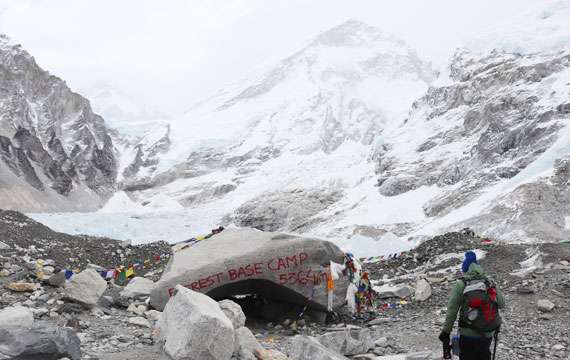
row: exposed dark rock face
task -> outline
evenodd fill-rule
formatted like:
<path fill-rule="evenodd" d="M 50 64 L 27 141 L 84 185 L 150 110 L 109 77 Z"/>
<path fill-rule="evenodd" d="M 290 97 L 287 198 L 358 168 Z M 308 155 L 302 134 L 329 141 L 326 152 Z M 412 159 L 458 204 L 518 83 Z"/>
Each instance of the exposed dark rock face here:
<path fill-rule="evenodd" d="M 554 174 L 550 177 L 520 185 L 508 194 L 498 198 L 493 205 L 480 214 L 466 221 L 462 225 L 472 227 L 477 230 L 483 230 L 482 224 L 486 234 L 507 240 L 519 242 L 530 242 L 538 240 L 551 240 L 560 241 L 567 240 L 570 236 L 570 230 L 568 222 L 570 218 L 570 205 L 569 169 L 570 159 L 568 157 L 555 161 Z"/>
<path fill-rule="evenodd" d="M 30 211 L 53 210 L 86 210 L 96 208 L 115 188 L 117 164 L 113 142 L 102 118 L 94 114 L 88 101 L 68 88 L 64 81 L 41 69 L 30 55 L 18 45 L 11 45 L 6 37 L 0 36 L 0 174 L 4 180 L 0 184 L 0 191 L 3 195 L 0 205 L 4 207 Z M 73 193 L 81 194 L 84 204 L 79 204 L 67 199 Z M 47 204 L 56 199 L 55 204 Z"/>
<path fill-rule="evenodd" d="M 425 96 L 415 102 L 408 119 L 394 139 L 401 142 L 406 132 L 417 132 L 418 126 L 427 126 L 430 130 L 419 133 L 426 138 L 417 141 L 414 155 L 408 153 L 403 160 L 402 154 L 393 152 L 389 143 L 377 151 L 379 190 L 382 195 L 393 196 L 425 186 L 436 185 L 446 191 L 425 204 L 423 209 L 428 217 L 441 216 L 472 201 L 485 188 L 505 179 L 513 178 L 553 145 L 568 116 L 566 103 L 560 103 L 554 95 L 556 89 L 552 86 L 555 78 L 570 67 L 570 57 L 567 53 L 531 55 L 522 55 L 493 52 L 484 56 L 458 52 L 452 62 L 450 69 L 452 84 L 444 86 L 430 88 Z"/>

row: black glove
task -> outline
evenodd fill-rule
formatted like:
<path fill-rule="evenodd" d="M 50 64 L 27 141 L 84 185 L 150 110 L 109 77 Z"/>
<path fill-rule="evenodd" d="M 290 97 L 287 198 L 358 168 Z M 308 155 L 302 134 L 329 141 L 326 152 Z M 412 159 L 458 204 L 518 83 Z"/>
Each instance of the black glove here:
<path fill-rule="evenodd" d="M 439 336 L 439 340 L 446 345 L 449 345 L 451 341 L 450 340 L 450 334 L 444 331 L 442 331 Z"/>

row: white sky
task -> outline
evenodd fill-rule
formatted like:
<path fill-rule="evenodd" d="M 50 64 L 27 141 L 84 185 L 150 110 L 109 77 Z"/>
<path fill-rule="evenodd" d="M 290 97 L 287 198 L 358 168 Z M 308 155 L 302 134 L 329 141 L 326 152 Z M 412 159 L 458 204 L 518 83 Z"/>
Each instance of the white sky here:
<path fill-rule="evenodd" d="M 350 18 L 359 19 L 404 39 L 425 59 L 431 61 L 437 66 L 443 66 L 455 48 L 491 27 L 496 27 L 529 5 L 540 0 L 257 0 L 0 0 L 0 30 L 29 51 L 43 68 L 64 79 L 75 90 L 88 89 L 100 84 L 107 84 L 133 97 L 137 103 L 156 108 L 166 113 L 175 114 L 188 108 L 193 103 L 208 96 L 228 83 L 235 82 L 254 70 L 269 66 L 301 47 L 317 34 Z"/>

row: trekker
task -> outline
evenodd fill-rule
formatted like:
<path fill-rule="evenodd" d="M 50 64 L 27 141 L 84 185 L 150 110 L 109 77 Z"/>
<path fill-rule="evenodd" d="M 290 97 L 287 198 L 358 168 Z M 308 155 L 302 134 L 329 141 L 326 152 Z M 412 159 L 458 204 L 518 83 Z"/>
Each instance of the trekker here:
<path fill-rule="evenodd" d="M 503 295 L 495 286 L 493 282 L 489 279 L 477 261 L 476 254 L 472 251 L 467 251 L 462 266 L 463 278 L 457 281 L 452 291 L 447 307 L 447 314 L 444 326 L 439 338 L 444 343 L 444 353 L 449 351 L 450 335 L 459 311 L 459 347 L 461 360 L 491 360 L 490 346 L 494 336 L 498 334 L 501 322 L 498 310 L 504 308 L 505 302 Z"/>

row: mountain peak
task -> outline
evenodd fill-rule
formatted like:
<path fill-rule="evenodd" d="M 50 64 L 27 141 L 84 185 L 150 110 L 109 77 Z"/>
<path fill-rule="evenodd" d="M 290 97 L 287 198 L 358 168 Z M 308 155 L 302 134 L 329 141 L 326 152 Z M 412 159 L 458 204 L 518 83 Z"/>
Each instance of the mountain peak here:
<path fill-rule="evenodd" d="M 349 19 L 349 20 L 322 33 L 313 41 L 312 45 L 321 45 L 337 47 L 345 46 L 350 47 L 360 46 L 375 40 L 384 39 L 399 40 L 384 34 L 381 29 L 367 24 L 359 20 L 353 19 Z"/>

